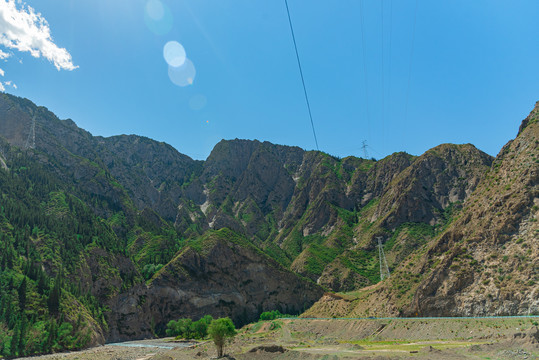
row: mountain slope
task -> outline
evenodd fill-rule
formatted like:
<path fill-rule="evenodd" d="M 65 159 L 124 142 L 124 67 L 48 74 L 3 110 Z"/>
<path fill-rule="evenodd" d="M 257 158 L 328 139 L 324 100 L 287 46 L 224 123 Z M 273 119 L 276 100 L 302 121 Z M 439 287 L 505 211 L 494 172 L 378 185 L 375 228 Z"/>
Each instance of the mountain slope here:
<path fill-rule="evenodd" d="M 432 246 L 426 254 L 430 258 L 444 254 L 432 272 L 419 286 L 408 312 L 415 312 L 425 315 L 435 314 L 494 315 L 520 315 L 539 312 L 539 211 L 539 101 L 535 108 L 523 122 L 517 138 L 504 146 L 498 155 L 488 175 L 470 198 L 460 217 Z"/>
<path fill-rule="evenodd" d="M 257 320 L 261 312 L 267 309 L 277 309 L 284 313 L 297 314 L 312 305 L 323 293 L 320 287 L 297 277 L 294 273 L 287 271 L 244 238 L 227 229 L 211 231 L 180 251 L 175 258 L 161 269 L 157 273 L 147 285 L 135 287 L 113 306 L 110 317 L 111 321 L 110 341 L 117 341 L 150 336 L 156 331 L 162 333 L 170 319 L 190 317 L 198 319 L 207 314 L 231 317 L 237 326 Z"/>
<path fill-rule="evenodd" d="M 372 256 L 373 245 L 378 235 L 389 241 L 407 223 L 435 225 L 441 223 L 453 207 L 467 197 L 482 176 L 482 168 L 489 165 L 490 157 L 471 146 L 442 145 L 417 158 L 399 152 L 377 162 L 350 157 L 341 160 L 319 152 L 306 152 L 297 148 L 243 140 L 220 141 L 205 162 L 195 161 L 179 153 L 168 145 L 138 136 L 93 137 L 70 121 L 61 121 L 43 108 L 39 108 L 26 100 L 3 95 L 9 125 L 4 128 L 7 139 L 18 146 L 24 143 L 21 132 L 29 131 L 32 117 L 36 115 L 36 148 L 52 155 L 63 168 L 59 172 L 77 180 L 83 185 L 90 181 L 89 191 L 99 196 L 112 197 L 116 205 L 130 203 L 135 206 L 122 208 L 128 227 L 134 224 L 134 210 L 151 209 L 166 221 L 172 221 L 180 239 L 195 238 L 212 229 L 229 228 L 250 238 L 253 243 L 282 264 L 305 276 L 318 281 L 335 290 L 348 289 L 377 282 L 372 263 L 360 265 L 361 259 Z M 148 259 L 142 266 L 164 265 L 173 254 L 164 249 L 165 255 L 152 262 L 141 250 L 148 247 L 140 245 L 147 236 L 141 231 L 131 232 L 137 258 Z M 103 174 L 120 187 L 96 188 L 95 172 Z M 331 276 L 339 268 L 350 275 L 344 288 Z M 389 257 L 397 264 L 406 253 L 402 251 Z M 81 162 L 82 157 L 92 167 L 82 169 L 73 165 Z M 16 118 L 22 118 L 27 127 L 15 127 Z M 119 201 L 119 197 L 128 197 L 130 201 Z"/>
<path fill-rule="evenodd" d="M 224 140 L 217 144 L 206 161 L 194 161 L 166 144 L 135 135 L 96 137 L 27 100 L 4 94 L 0 97 L 0 169 L 3 188 L 0 240 L 4 255 L 0 288 L 7 301 L 0 305 L 0 334 L 5 334 L 17 355 L 49 351 L 62 342 L 57 339 L 25 349 L 31 333 L 60 333 L 46 318 L 72 326 L 70 336 L 86 339 L 77 345 L 147 336 L 162 331 L 169 320 L 179 316 L 229 315 L 239 323 L 256 319 L 261 311 L 298 312 L 321 297 L 322 290 L 356 291 L 353 295 L 324 297 L 312 310 L 332 314 L 393 314 L 520 313 L 531 308 L 536 291 L 536 224 L 530 214 L 537 211 L 537 108 L 522 124 L 519 136 L 494 159 L 471 145 L 442 144 L 417 157 L 398 152 L 378 161 L 349 157 L 342 159 L 320 152 L 250 140 Z M 382 241 L 392 276 L 380 283 L 377 241 Z M 20 310 L 27 294 L 32 300 L 33 310 Z M 49 301 L 58 302 L 60 307 L 44 308 Z M 23 316 L 9 316 L 15 309 Z"/>
<path fill-rule="evenodd" d="M 132 135 L 122 135 L 106 138 L 98 137 L 92 140 L 98 144 L 98 156 L 102 159 L 103 163 L 110 172 L 127 191 L 137 208 L 142 209 L 149 207 L 155 211 L 166 220 L 174 220 L 177 213 L 177 207 L 183 194 L 183 189 L 187 183 L 199 175 L 202 169 L 202 162 L 193 160 L 187 156 L 180 153 L 169 145 L 143 137 Z"/>
<path fill-rule="evenodd" d="M 454 220 L 438 235 L 433 237 L 431 241 L 422 244 L 398 265 L 389 279 L 355 293 L 338 297 L 324 297 L 307 312 L 304 316 L 383 316 L 387 315 L 452 316 L 521 315 L 539 314 L 539 252 L 539 122 L 539 101 L 532 112 L 522 123 L 517 137 L 502 148 L 486 175 L 463 204 L 463 209 L 453 216 Z"/>
<path fill-rule="evenodd" d="M 36 147 L 56 156 L 69 172 L 76 158 L 88 158 L 119 184 L 137 210 L 150 208 L 166 221 L 172 221 L 180 238 L 191 239 L 203 235 L 205 231 L 229 228 L 250 238 L 253 243 L 285 266 L 334 290 L 350 289 L 378 282 L 372 260 L 365 264 L 364 258 L 372 258 L 377 236 L 382 236 L 387 242 L 408 223 L 438 225 L 469 195 L 483 175 L 483 169 L 490 164 L 491 157 L 468 145 L 444 145 L 431 150 L 418 158 L 402 153 L 393 154 L 379 162 L 351 157 L 340 159 L 318 152 L 307 152 L 298 148 L 244 140 L 220 141 L 205 162 L 194 161 L 165 144 L 138 136 L 94 137 L 77 127 L 70 121 L 60 121 L 53 115 L 27 101 L 5 95 L 4 99 L 21 105 L 17 116 L 25 118 L 29 125 L 32 114 L 36 114 Z M 406 255 L 406 251 L 389 254 L 393 267 Z M 343 272 L 348 274 L 345 287 L 331 274 Z M 8 131 L 10 140 L 20 145 L 24 137 Z M 93 192 L 118 198 L 109 191 L 90 188 Z M 138 239 L 134 243 L 140 244 L 144 236 L 140 231 L 132 235 Z M 127 215 L 127 222 L 132 224 L 131 209 L 121 209 Z M 166 264 L 161 255 L 157 261 L 142 266 Z M 425 242 L 430 235 L 422 234 L 418 240 Z M 71 175 L 76 177 L 90 172 L 85 170 Z M 144 246 L 135 246 L 130 249 L 138 251 Z M 139 252 L 137 258 L 148 258 Z M 173 253 L 163 257 L 169 261 Z"/>
<path fill-rule="evenodd" d="M 0 138 L 0 180 L 2 191 L 0 202 L 0 248 L 2 254 L 0 272 L 0 354 L 6 356 L 21 356 L 64 349 L 75 349 L 102 342 L 106 339 L 153 336 L 156 318 L 161 330 L 174 314 L 160 309 L 161 299 L 148 297 L 152 294 L 145 282 L 186 247 L 188 242 L 165 217 L 167 206 L 172 207 L 175 216 L 178 189 L 199 170 L 201 164 L 180 154 L 169 146 L 139 137 L 105 139 L 95 138 L 69 121 L 58 120 L 52 113 L 25 100 L 4 94 L 0 98 L 0 129 L 6 140 Z M 299 289 L 310 288 L 305 294 L 305 307 L 318 298 L 322 290 L 282 269 L 272 273 L 276 282 L 285 281 L 292 285 L 278 290 L 285 299 Z M 256 310 L 247 312 L 249 320 L 279 304 L 259 298 L 249 298 L 249 306 L 255 306 Z M 234 315 L 242 312 L 244 303 L 219 311 L 219 304 L 203 308 L 208 313 Z M 133 327 L 123 327 L 123 312 L 135 310 Z M 161 201 L 153 202 L 151 187 L 166 195 Z M 145 315 L 143 303 L 155 307 L 155 318 Z M 137 176 L 143 179 L 142 184 L 128 181 Z M 181 291 L 182 284 L 177 283 L 172 291 Z M 145 186 L 138 198 L 135 188 Z M 301 311 L 303 303 L 289 310 Z M 153 170 L 160 173 L 151 178 L 140 174 L 152 175 Z M 258 262 L 262 262 L 261 256 L 253 258 Z"/>

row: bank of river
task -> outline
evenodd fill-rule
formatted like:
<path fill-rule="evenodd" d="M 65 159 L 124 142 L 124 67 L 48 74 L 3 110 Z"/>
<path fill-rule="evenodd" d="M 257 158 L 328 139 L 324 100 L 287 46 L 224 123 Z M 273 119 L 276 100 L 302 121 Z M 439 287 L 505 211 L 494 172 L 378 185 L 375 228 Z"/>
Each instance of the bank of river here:
<path fill-rule="evenodd" d="M 154 339 L 135 341 L 131 341 L 119 343 L 111 343 L 80 351 L 51 354 L 26 358 L 36 360 L 146 360 L 155 355 L 166 353 L 173 349 L 188 348 L 196 343 L 190 342 L 179 342 L 175 341 L 171 338 L 167 339 Z"/>

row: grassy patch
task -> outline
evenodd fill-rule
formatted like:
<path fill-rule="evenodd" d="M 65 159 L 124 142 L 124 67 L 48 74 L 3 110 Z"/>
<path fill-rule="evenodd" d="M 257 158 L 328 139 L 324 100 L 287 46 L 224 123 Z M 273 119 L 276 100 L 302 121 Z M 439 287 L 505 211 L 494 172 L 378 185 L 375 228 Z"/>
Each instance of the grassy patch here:
<path fill-rule="evenodd" d="M 379 272 L 378 263 L 377 253 L 374 251 L 357 250 L 355 251 L 349 251 L 346 256 L 339 257 L 344 266 L 367 278 L 370 282 L 374 284 L 380 280 L 380 276 Z"/>

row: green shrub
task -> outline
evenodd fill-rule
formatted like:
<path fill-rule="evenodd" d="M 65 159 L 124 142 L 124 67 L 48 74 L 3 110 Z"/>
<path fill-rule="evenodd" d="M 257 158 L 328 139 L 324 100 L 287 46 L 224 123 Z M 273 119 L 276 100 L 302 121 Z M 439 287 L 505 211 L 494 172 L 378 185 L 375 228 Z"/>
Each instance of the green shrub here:
<path fill-rule="evenodd" d="M 194 339 L 205 339 L 208 335 L 208 328 L 213 319 L 211 315 L 207 315 L 197 321 L 193 322 L 191 318 L 183 318 L 176 321 L 172 320 L 167 324 L 166 334 L 169 336 L 173 336 L 177 338 Z"/>
<path fill-rule="evenodd" d="M 294 315 L 287 314 L 283 314 L 278 310 L 275 310 L 271 311 L 263 312 L 260 316 L 259 320 L 262 321 L 274 320 L 277 319 L 291 317 L 297 317 Z"/>

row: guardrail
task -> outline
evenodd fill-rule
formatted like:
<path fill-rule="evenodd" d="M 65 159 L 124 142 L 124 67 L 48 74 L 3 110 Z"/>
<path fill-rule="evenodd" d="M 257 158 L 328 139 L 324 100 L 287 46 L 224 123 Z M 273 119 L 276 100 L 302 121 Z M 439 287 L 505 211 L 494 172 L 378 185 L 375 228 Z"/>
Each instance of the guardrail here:
<path fill-rule="evenodd" d="M 490 316 L 462 317 L 360 317 L 356 318 L 342 317 L 311 318 L 291 317 L 284 317 L 279 319 L 294 320 L 447 320 L 470 319 L 508 319 L 531 318 L 535 318 L 539 319 L 539 315 L 520 315 L 516 316 Z"/>

